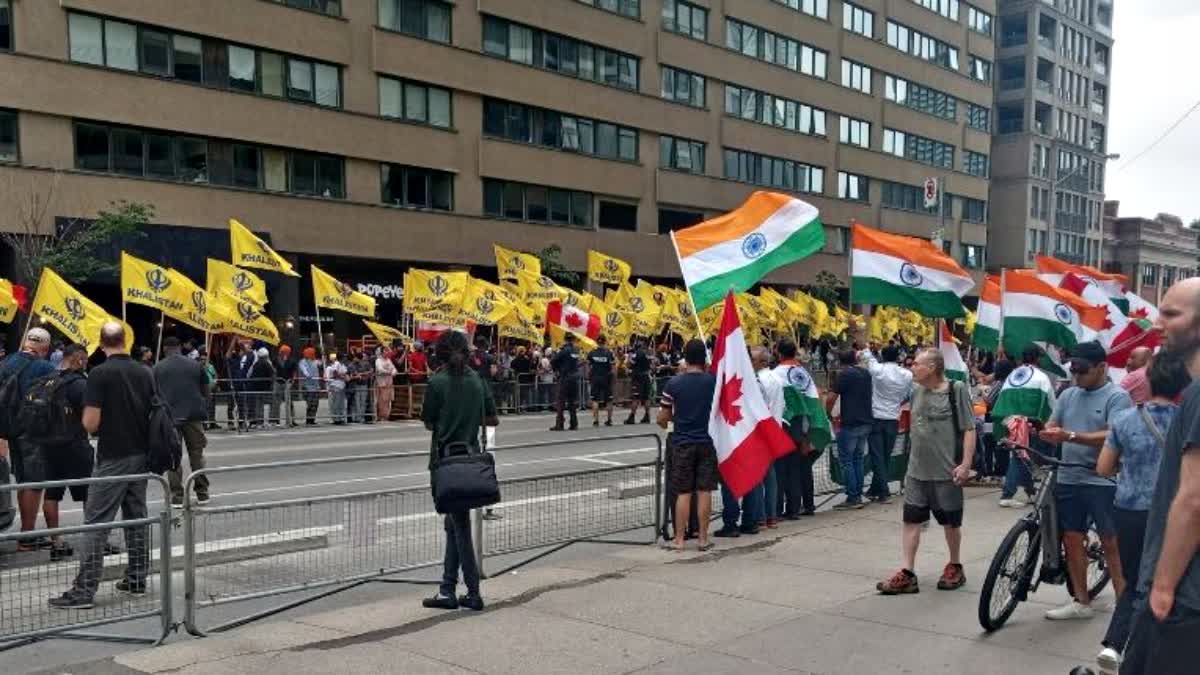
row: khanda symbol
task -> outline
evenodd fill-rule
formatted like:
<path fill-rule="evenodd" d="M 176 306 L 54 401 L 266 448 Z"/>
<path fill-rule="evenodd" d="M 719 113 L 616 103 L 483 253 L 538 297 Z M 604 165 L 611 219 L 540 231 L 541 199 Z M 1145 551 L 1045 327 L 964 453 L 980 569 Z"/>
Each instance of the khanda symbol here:
<path fill-rule="evenodd" d="M 154 268 L 146 272 L 145 277 L 148 286 L 157 293 L 165 291 L 171 284 L 170 280 L 165 272 L 160 268 Z"/>
<path fill-rule="evenodd" d="M 615 328 L 620 326 L 622 322 L 620 314 L 614 310 L 606 314 L 606 324 L 611 328 Z"/>
<path fill-rule="evenodd" d="M 428 288 L 436 297 L 442 297 L 449 291 L 449 283 L 445 278 L 439 275 L 434 275 L 427 283 Z"/>
<path fill-rule="evenodd" d="M 611 273 L 615 274 L 619 271 L 619 267 L 616 261 L 610 258 L 605 260 L 604 266 L 607 271 Z"/>
<path fill-rule="evenodd" d="M 691 311 L 689 303 L 685 302 L 680 302 L 678 306 L 680 316 L 686 318 L 691 316 Z"/>
<path fill-rule="evenodd" d="M 555 285 L 553 281 L 547 277 L 541 276 L 538 281 L 539 286 L 545 289 L 551 288 Z"/>
<path fill-rule="evenodd" d="M 665 295 L 660 291 L 654 291 L 652 295 L 653 299 L 654 299 L 655 303 L 661 306 L 665 299 Z"/>
<path fill-rule="evenodd" d="M 248 323 L 255 321 L 258 318 L 259 314 L 258 310 L 251 304 L 243 302 L 239 302 L 237 306 L 239 314 L 244 321 Z"/>
<path fill-rule="evenodd" d="M 239 272 L 233 276 L 231 280 L 234 287 L 239 293 L 243 293 L 253 287 L 253 282 L 249 276 L 244 272 Z"/>
<path fill-rule="evenodd" d="M 340 295 L 344 298 L 348 298 L 353 292 L 352 288 L 346 282 L 337 281 L 335 283 L 335 287 L 339 295 Z"/>
<path fill-rule="evenodd" d="M 522 258 L 515 256 L 511 259 L 510 263 L 512 267 L 518 270 L 525 270 L 526 266 Z"/>
<path fill-rule="evenodd" d="M 495 291 L 491 289 L 485 289 L 483 293 L 483 297 L 490 301 L 494 301 L 497 299 Z"/>
<path fill-rule="evenodd" d="M 638 313 L 642 312 L 645 308 L 645 304 L 642 298 L 638 297 L 633 297 L 630 301 L 630 306 L 633 311 Z"/>
<path fill-rule="evenodd" d="M 495 306 L 491 299 L 484 297 L 477 298 L 476 305 L 477 309 L 484 315 L 490 314 L 493 310 Z"/>
<path fill-rule="evenodd" d="M 206 313 L 207 307 L 207 303 L 205 297 L 205 293 L 202 291 L 193 291 L 191 295 L 191 300 L 196 310 L 201 314 Z"/>
<path fill-rule="evenodd" d="M 78 298 L 72 297 L 64 299 L 64 307 L 69 316 L 75 321 L 80 321 L 84 319 L 86 315 L 82 302 Z"/>

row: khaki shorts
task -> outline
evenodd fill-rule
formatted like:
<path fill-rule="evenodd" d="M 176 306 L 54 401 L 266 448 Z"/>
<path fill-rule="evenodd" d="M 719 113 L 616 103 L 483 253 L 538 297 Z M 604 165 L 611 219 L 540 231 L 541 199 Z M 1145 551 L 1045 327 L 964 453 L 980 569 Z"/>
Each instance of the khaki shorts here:
<path fill-rule="evenodd" d="M 957 528 L 962 526 L 964 503 L 963 488 L 955 484 L 952 480 L 938 481 L 921 480 L 906 476 L 904 484 L 904 496 L 903 519 L 905 523 L 917 524 L 927 522 L 931 513 L 940 525 Z"/>

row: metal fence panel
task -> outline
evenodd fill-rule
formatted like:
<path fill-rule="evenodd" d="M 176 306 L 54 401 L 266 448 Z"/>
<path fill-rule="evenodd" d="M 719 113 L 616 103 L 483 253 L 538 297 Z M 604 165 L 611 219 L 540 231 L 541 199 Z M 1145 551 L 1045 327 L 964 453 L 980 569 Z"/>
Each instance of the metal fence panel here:
<path fill-rule="evenodd" d="M 139 519 L 0 534 L 0 642 L 10 642 L 62 633 L 135 619 L 157 616 L 162 617 L 162 635 L 144 639 L 150 642 L 165 636 L 170 631 L 172 610 L 171 572 L 173 568 L 172 557 L 183 554 L 171 546 L 171 518 L 169 509 Z M 109 530 L 107 541 L 119 550 L 103 556 L 100 584 L 91 609 L 61 610 L 49 607 L 48 600 L 70 590 L 79 571 L 84 551 L 83 539 L 98 530 Z M 129 564 L 128 545 L 129 537 L 146 536 L 149 558 L 145 594 L 134 595 L 117 593 L 113 582 L 122 579 Z M 132 480 L 157 482 L 162 487 L 164 504 L 169 494 L 168 485 L 162 476 L 145 474 L 6 485 L 0 486 L 0 491 L 13 492 L 18 490 L 124 482 Z M 74 556 L 57 561 L 49 561 L 49 551 L 11 552 L 21 538 L 60 537 L 74 549 Z"/>

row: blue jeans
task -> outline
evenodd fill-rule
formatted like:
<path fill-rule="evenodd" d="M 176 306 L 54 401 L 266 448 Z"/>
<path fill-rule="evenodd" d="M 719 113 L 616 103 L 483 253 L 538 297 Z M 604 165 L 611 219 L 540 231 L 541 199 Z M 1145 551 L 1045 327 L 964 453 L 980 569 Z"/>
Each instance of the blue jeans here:
<path fill-rule="evenodd" d="M 858 425 L 856 426 L 844 426 L 838 431 L 836 439 L 839 461 L 843 472 L 846 500 L 853 503 L 861 502 L 864 477 L 864 459 L 867 449 L 871 425 Z"/>
<path fill-rule="evenodd" d="M 759 513 L 764 515 L 766 519 L 776 519 L 779 517 L 778 508 L 778 489 L 775 466 L 773 462 L 769 467 L 762 484 L 763 505 Z"/>
<path fill-rule="evenodd" d="M 1015 450 L 1011 450 L 1002 488 L 1001 499 L 1011 499 L 1016 493 L 1018 486 L 1024 487 L 1027 493 L 1032 493 L 1034 489 L 1033 477 L 1026 462 L 1017 457 Z M 1030 438 L 1030 442 L 1033 449 L 1048 455 L 1053 455 L 1052 448 L 1048 448 L 1038 439 Z"/>
<path fill-rule="evenodd" d="M 869 459 L 868 464 L 872 473 L 871 484 L 867 494 L 871 497 L 880 498 L 890 497 L 889 481 L 890 477 L 890 460 L 898 434 L 898 420 L 886 419 L 877 419 L 872 423 L 869 439 Z"/>
<path fill-rule="evenodd" d="M 723 481 L 720 486 L 722 497 L 722 522 L 725 528 L 738 528 L 740 517 L 742 527 L 754 527 L 763 517 L 763 500 L 764 488 L 761 483 L 744 495 L 741 505 Z"/>

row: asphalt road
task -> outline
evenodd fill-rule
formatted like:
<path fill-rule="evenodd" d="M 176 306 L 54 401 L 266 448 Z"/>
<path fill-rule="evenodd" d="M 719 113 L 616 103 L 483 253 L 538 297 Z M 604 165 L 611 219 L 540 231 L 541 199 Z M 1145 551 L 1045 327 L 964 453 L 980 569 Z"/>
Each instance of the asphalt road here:
<path fill-rule="evenodd" d="M 200 569 L 197 596 L 216 598 L 248 593 L 335 574 L 426 564 L 440 559 L 443 534 L 428 493 L 428 433 L 416 422 L 368 425 L 302 427 L 241 434 L 212 432 L 205 455 L 208 468 L 255 467 L 212 474 L 210 512 L 196 518 L 200 550 L 232 557 L 232 561 Z M 624 524 L 647 522 L 654 507 L 648 493 L 620 499 L 613 490 L 652 485 L 653 471 L 636 465 L 654 461 L 657 446 L 653 438 L 613 438 L 633 434 L 657 434 L 653 425 L 622 425 L 620 412 L 614 427 L 591 427 L 590 414 L 582 415 L 578 432 L 550 433 L 552 415 L 538 414 L 502 417 L 495 438 L 497 472 L 501 481 L 519 480 L 506 486 L 503 504 L 496 509 L 504 519 L 485 523 L 486 551 L 493 569 L 517 558 L 503 554 L 534 549 L 542 542 L 615 530 Z M 0 543 L 0 634 L 54 625 L 71 620 L 71 613 L 44 609 L 45 598 L 66 589 L 79 565 L 75 559 L 49 564 L 46 553 L 12 554 L 12 541 Z M 15 666 L 15 672 L 74 662 L 128 648 L 120 645 L 55 640 L 0 653 L 0 660 Z M 279 598 L 246 601 L 204 610 L 206 625 L 278 604 Z M 102 586 L 94 616 L 153 606 L 153 601 L 124 601 L 111 596 L 107 582 Z M 99 631 L 153 634 L 154 620 L 142 619 Z M 62 525 L 82 523 L 81 506 L 63 502 Z M 165 496 L 152 484 L 149 496 L 150 514 L 162 511 Z M 312 466 L 258 466 L 293 460 L 339 460 Z M 177 618 L 182 616 L 182 575 L 173 575 Z M 410 456 L 356 461 L 340 460 L 382 453 L 414 453 Z M 105 572 L 119 573 L 124 557 L 108 557 Z M 172 542 L 176 557 L 181 554 L 183 532 L 175 527 Z M 426 567 L 411 575 L 432 579 L 438 570 Z M 351 604 L 358 595 L 352 591 L 334 601 Z M 321 499 L 351 493 L 363 495 L 354 499 Z"/>

